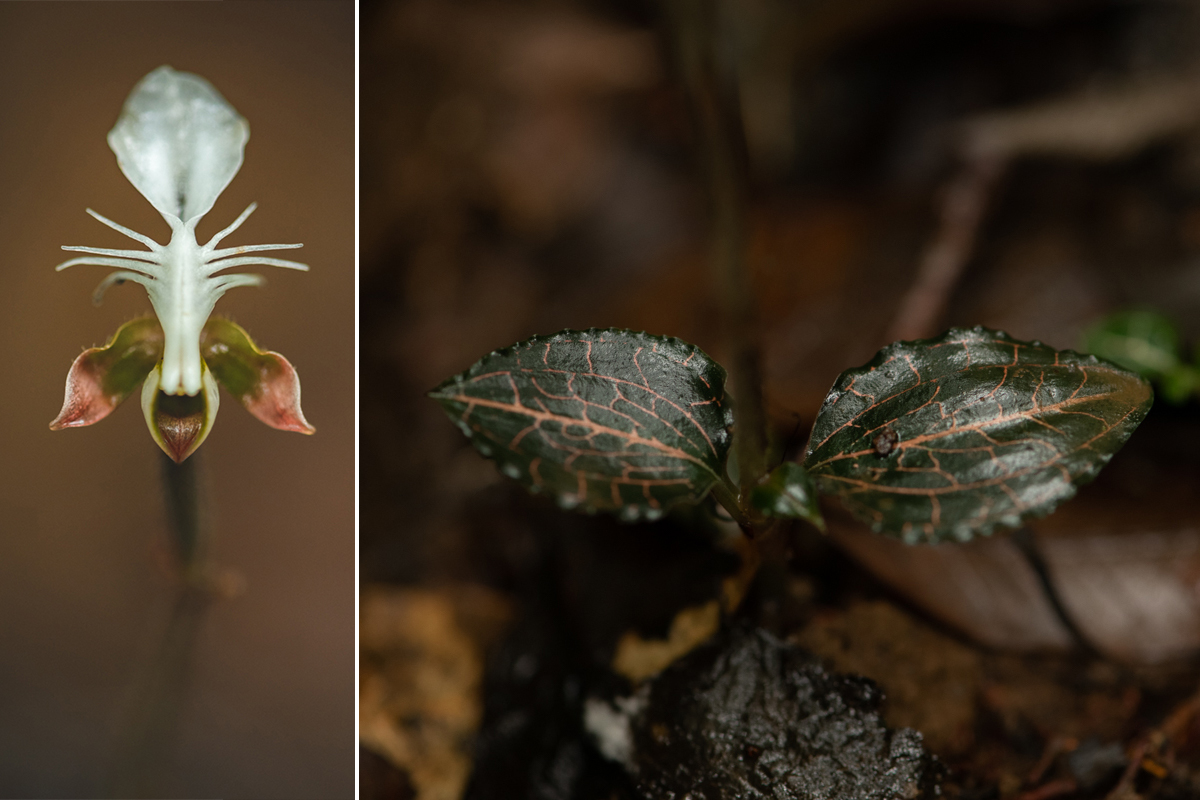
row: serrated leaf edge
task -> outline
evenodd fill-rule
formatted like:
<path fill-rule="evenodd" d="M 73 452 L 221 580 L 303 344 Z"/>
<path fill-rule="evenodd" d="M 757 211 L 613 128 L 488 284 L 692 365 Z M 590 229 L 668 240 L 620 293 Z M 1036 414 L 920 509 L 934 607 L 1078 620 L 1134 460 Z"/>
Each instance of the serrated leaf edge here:
<path fill-rule="evenodd" d="M 1133 377 L 1145 385 L 1150 392 L 1150 398 L 1141 415 L 1131 426 L 1127 438 L 1145 417 L 1153 403 L 1154 393 L 1148 381 L 1137 373 L 1093 354 L 1081 353 L 1070 349 L 1060 350 L 1035 339 L 1029 341 L 1017 339 L 1004 332 L 979 325 L 971 328 L 951 328 L 940 336 L 926 339 L 896 341 L 880 349 L 872 359 L 862 366 L 843 371 L 835 381 L 816 416 L 817 421 L 828 407 L 836 404 L 857 378 L 875 370 L 894 359 L 897 353 L 922 346 L 967 343 L 981 336 L 993 337 L 991 342 L 1052 349 L 1057 354 L 1055 366 L 1101 367 Z M 1021 527 L 1027 520 L 1043 518 L 1077 494 L 1078 488 L 1092 481 L 1114 456 L 1115 452 L 1098 454 L 1095 461 L 1073 478 L 1067 473 L 1068 487 L 1052 503 L 1029 507 L 1014 515 L 1007 515 L 972 527 L 965 524 L 951 527 L 951 536 L 962 543 L 981 536 L 991 536 L 997 529 Z M 817 428 L 815 420 L 800 463 L 810 472 L 821 494 L 837 497 L 839 493 L 831 485 L 839 485 L 838 478 L 813 472 L 813 466 L 807 462 L 814 450 L 844 427 L 840 426 L 815 445 L 812 440 Z M 945 537 L 934 537 L 911 528 L 911 523 L 905 523 L 904 530 L 897 533 L 906 544 L 928 544 L 944 542 Z M 882 520 L 865 520 L 856 513 L 855 517 L 879 534 L 897 535 L 886 528 Z M 1136 406 L 1107 430 L 1111 431 L 1127 423 L 1128 418 L 1139 411 Z"/>
<path fill-rule="evenodd" d="M 698 346 L 677 337 L 653 334 L 630 329 L 593 327 L 586 329 L 564 329 L 552 334 L 540 334 L 491 351 L 480 358 L 467 369 L 445 380 L 426 395 L 435 400 L 455 400 L 457 395 L 446 391 L 451 387 L 461 387 L 470 380 L 488 374 L 485 364 L 490 358 L 515 356 L 517 349 L 533 345 L 569 342 L 580 336 L 601 337 L 605 335 L 624 336 L 679 348 L 687 352 L 688 356 L 683 363 L 698 354 L 718 371 L 723 384 L 728 377 L 725 369 Z M 702 503 L 721 478 L 707 463 L 673 447 L 680 458 L 701 466 L 711 477 L 711 481 L 692 494 L 669 501 L 658 507 L 624 506 L 618 510 L 600 509 L 574 495 L 556 494 L 535 483 L 520 485 L 531 494 L 546 497 L 562 509 L 587 514 L 612 513 L 624 522 L 654 521 L 660 519 L 678 505 Z M 492 444 L 481 437 L 461 417 L 452 421 L 485 457 L 494 462 L 501 473 L 518 482 L 521 476 L 514 466 L 501 464 Z M 713 442 L 701 427 L 702 432 L 718 459 L 723 445 L 728 459 L 728 432 L 723 442 Z M 732 409 L 725 402 L 723 420 L 726 431 L 733 424 Z M 627 432 L 613 431 L 623 438 L 631 438 Z M 658 440 L 640 440 L 641 441 L 659 446 Z"/>

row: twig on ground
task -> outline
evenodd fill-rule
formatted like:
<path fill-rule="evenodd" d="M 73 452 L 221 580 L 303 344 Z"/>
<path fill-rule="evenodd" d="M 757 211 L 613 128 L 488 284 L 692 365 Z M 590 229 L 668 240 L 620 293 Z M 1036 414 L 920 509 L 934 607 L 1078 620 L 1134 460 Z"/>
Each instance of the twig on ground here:
<path fill-rule="evenodd" d="M 1106 795 L 1105 800 L 1135 800 L 1137 795 L 1134 789 L 1134 781 L 1140 769 L 1148 747 L 1148 740 L 1144 738 L 1134 745 L 1130 753 L 1129 761 L 1120 779 L 1114 788 Z"/>
<path fill-rule="evenodd" d="M 1167 770 L 1162 761 L 1169 765 L 1174 759 L 1174 752 L 1184 744 L 1189 728 L 1200 715 L 1200 690 L 1173 709 L 1160 725 L 1140 735 L 1129 751 L 1129 762 L 1121 778 L 1104 800 L 1133 800 L 1138 797 L 1133 783 L 1140 771 L 1145 770 L 1158 777 L 1163 777 Z"/>

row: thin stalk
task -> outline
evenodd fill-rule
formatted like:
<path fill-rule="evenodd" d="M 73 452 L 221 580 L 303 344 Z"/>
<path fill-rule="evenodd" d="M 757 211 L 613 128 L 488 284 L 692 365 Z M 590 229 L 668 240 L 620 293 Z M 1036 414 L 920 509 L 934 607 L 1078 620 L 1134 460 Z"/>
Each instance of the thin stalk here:
<path fill-rule="evenodd" d="M 209 608 L 217 596 L 207 555 L 209 539 L 202 512 L 202 500 L 198 476 L 198 454 L 178 465 L 164 455 L 162 473 L 171 549 L 180 581 L 167 624 L 157 648 L 137 681 L 128 713 L 118 737 L 111 787 L 115 796 L 130 797 L 161 795 L 169 775 L 168 766 L 171 760 L 190 679 L 196 642 Z"/>
<path fill-rule="evenodd" d="M 714 498 L 727 509 L 744 534 L 737 545 L 742 557 L 742 568 L 724 581 L 722 590 L 724 613 L 732 616 L 745 597 L 763 561 L 762 541 L 775 527 L 775 521 L 763 518 L 749 503 L 750 493 L 767 472 L 767 422 L 764 406 L 760 340 L 754 291 L 746 269 L 748 187 L 748 159 L 734 67 L 721 56 L 728 50 L 721 38 L 720 0 L 663 0 L 664 18 L 672 40 L 676 65 L 694 118 L 697 141 L 697 153 L 704 175 L 711 213 L 710 264 L 731 379 L 730 384 L 735 414 L 734 457 L 738 486 L 726 477 L 712 489 Z"/>
<path fill-rule="evenodd" d="M 722 64 L 718 0 L 666 0 L 665 9 L 674 40 L 676 61 L 695 119 L 700 160 L 703 168 L 711 207 L 712 226 L 710 261 L 731 370 L 732 388 L 736 416 L 735 455 L 742 501 L 766 471 L 766 419 L 763 405 L 761 360 L 754 294 L 745 268 L 748 159 L 733 68 Z"/>
<path fill-rule="evenodd" d="M 191 578 L 193 570 L 205 563 L 207 543 L 202 520 L 198 467 L 199 454 L 197 453 L 179 465 L 163 454 L 162 459 L 162 476 L 171 541 L 177 564 L 184 578 Z"/>
<path fill-rule="evenodd" d="M 733 519 L 749 537 L 753 538 L 754 525 L 750 518 L 743 512 L 738 501 L 738 489 L 727 479 L 714 485 L 711 491 L 714 498 L 720 505 L 726 509 Z"/>

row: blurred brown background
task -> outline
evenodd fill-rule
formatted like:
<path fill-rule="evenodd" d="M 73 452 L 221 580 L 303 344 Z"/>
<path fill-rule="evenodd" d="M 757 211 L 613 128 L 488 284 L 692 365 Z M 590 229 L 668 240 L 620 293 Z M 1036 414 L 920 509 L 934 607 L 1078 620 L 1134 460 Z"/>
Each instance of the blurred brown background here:
<path fill-rule="evenodd" d="M 304 242 L 296 258 L 312 266 L 308 274 L 265 268 L 266 288 L 231 292 L 216 307 L 246 327 L 261 346 L 284 353 L 300 371 L 306 415 L 319 431 L 309 438 L 269 430 L 226 395 L 214 431 L 200 451 L 215 523 L 215 559 L 246 577 L 245 595 L 214 607 L 198 640 L 191 693 L 183 717 L 170 791 L 188 797 L 327 798 L 352 796 L 354 720 L 354 5 L 349 2 L 260 2 L 252 3 L 4 3 L 0 8 L 0 336 L 7 344 L 6 389 L 0 401 L 0 797 L 97 796 L 110 763 L 114 732 L 133 677 L 160 636 L 173 589 L 156 562 L 165 526 L 159 484 L 160 453 L 147 432 L 136 397 L 95 427 L 54 433 L 46 428 L 61 404 L 66 370 L 81 348 L 103 343 L 121 323 L 150 309 L 144 290 L 131 284 L 110 292 L 103 306 L 93 308 L 89 294 L 107 271 L 87 266 L 55 274 L 63 243 L 115 248 L 135 246 L 83 213 L 87 207 L 163 242 L 169 233 L 163 220 L 121 174 L 104 138 L 140 77 L 162 64 L 205 76 L 250 123 L 252 132 L 243 168 L 198 229 L 203 242 L 254 200 L 260 208 L 229 243 Z"/>

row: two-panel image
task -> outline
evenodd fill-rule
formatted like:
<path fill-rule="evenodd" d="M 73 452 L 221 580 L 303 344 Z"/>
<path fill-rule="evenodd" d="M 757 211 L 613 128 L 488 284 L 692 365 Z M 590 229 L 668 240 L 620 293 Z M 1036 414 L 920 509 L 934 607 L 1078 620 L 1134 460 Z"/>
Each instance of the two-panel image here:
<path fill-rule="evenodd" d="M 294 0 L 139 2 L 0 3 L 0 333 L 10 364 L 0 419 L 0 798 L 163 798 L 203 800 L 1200 800 L 1200 5 L 1162 0 L 896 0 Z"/>

